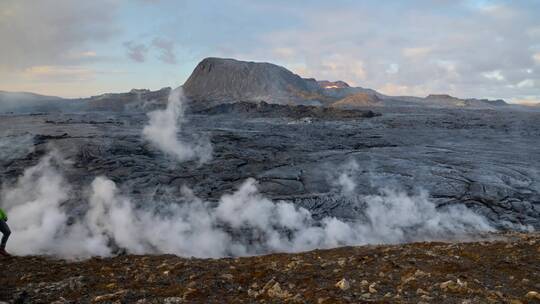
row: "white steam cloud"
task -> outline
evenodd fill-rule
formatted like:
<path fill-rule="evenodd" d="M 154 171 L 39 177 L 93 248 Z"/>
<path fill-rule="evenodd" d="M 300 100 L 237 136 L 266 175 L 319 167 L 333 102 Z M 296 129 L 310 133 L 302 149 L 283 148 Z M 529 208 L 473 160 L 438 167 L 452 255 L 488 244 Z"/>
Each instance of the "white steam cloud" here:
<path fill-rule="evenodd" d="M 337 187 L 341 193 L 342 193 L 346 196 L 350 196 L 354 195 L 357 185 L 353 179 L 353 176 L 359 171 L 359 166 L 357 162 L 353 160 L 350 160 L 343 165 L 339 170 L 337 178 L 332 177 L 330 181 L 333 185 Z"/>
<path fill-rule="evenodd" d="M 53 168 L 53 162 L 62 161 L 55 152 L 44 157 L 36 166 L 28 168 L 13 187 L 8 188 L 4 185 L 1 197 L 2 206 L 8 211 L 10 229 L 17 234 L 10 239 L 9 244 L 16 252 L 28 254 L 37 253 L 51 249 L 55 246 L 55 239 L 62 234 L 68 217 L 60 205 L 69 198 L 70 187 L 59 172 Z"/>
<path fill-rule="evenodd" d="M 212 147 L 208 140 L 199 139 L 194 143 L 187 142 L 179 140 L 177 136 L 180 130 L 180 126 L 184 121 L 184 103 L 186 98 L 183 92 L 182 87 L 178 87 L 170 92 L 166 109 L 162 110 L 156 110 L 148 113 L 149 121 L 142 131 L 143 138 L 150 142 L 151 144 L 165 153 L 174 157 L 179 161 L 184 161 L 196 159 L 201 163 L 207 162 L 211 159 L 212 151 Z"/>
<path fill-rule="evenodd" d="M 47 254 L 75 258 L 113 255 L 120 250 L 134 254 L 157 253 L 170 253 L 184 256 L 215 257 L 262 254 L 272 252 L 293 252 L 321 248 L 372 243 L 391 243 L 437 239 L 450 239 L 460 235 L 494 230 L 484 218 L 460 205 L 437 210 L 425 192 L 412 197 L 402 192 L 383 189 L 379 195 L 357 196 L 358 202 L 365 205 L 365 217 L 349 223 L 330 216 L 316 221 L 309 211 L 286 201 L 273 202 L 258 192 L 256 180 L 249 179 L 234 193 L 222 196 L 218 203 L 206 202 L 195 196 L 190 189 L 184 188 L 178 204 L 161 204 L 157 202 L 148 202 L 145 208 L 137 208 L 129 198 L 121 194 L 114 182 L 104 177 L 96 177 L 82 201 L 89 203 L 86 211 L 70 219 L 64 204 L 73 194 L 70 186 L 62 176 L 60 169 L 65 162 L 56 154 L 52 153 L 42 159 L 37 165 L 27 169 L 14 185 L 3 188 L 1 201 L 9 216 L 13 234 L 7 246 L 13 253 L 22 255 Z M 350 185 L 351 179 L 344 178 L 345 183 Z M 355 189 L 347 186 L 345 192 Z"/>

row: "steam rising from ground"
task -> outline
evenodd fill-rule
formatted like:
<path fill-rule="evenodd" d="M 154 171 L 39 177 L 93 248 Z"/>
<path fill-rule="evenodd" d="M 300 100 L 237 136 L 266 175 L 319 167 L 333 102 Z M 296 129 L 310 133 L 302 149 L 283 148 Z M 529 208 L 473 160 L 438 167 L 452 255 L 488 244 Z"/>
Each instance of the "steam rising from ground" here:
<path fill-rule="evenodd" d="M 71 218 L 63 205 L 73 194 L 70 186 L 60 172 L 65 161 L 56 154 L 52 153 L 45 157 L 35 166 L 28 168 L 15 184 L 4 188 L 0 200 L 8 212 L 13 233 L 7 248 L 17 254 L 50 254 L 69 257 L 109 256 L 121 250 L 130 253 L 172 253 L 185 256 L 216 257 L 235 255 L 249 255 L 280 251 L 289 252 L 370 243 L 392 243 L 416 240 L 445 239 L 462 234 L 494 230 L 484 219 L 461 205 L 438 210 L 430 201 L 426 193 L 410 196 L 402 192 L 383 189 L 379 195 L 358 196 L 358 202 L 366 205 L 365 217 L 349 223 L 333 217 L 326 217 L 319 221 L 315 220 L 309 211 L 286 201 L 273 202 L 258 192 L 256 180 L 249 179 L 234 193 L 222 196 L 218 203 L 206 202 L 195 196 L 189 188 L 183 188 L 177 204 L 163 204 L 159 202 L 146 202 L 147 209 L 136 208 L 131 199 L 121 193 L 114 182 L 103 176 L 95 178 L 89 187 L 88 194 L 82 199 L 88 204 L 86 212 Z M 345 191 L 353 191 L 355 187 L 350 187 L 351 179 L 344 177 Z"/>
<path fill-rule="evenodd" d="M 165 153 L 174 157 L 179 161 L 185 161 L 194 159 L 198 159 L 202 163 L 210 160 L 212 152 L 212 148 L 209 141 L 201 139 L 194 143 L 187 142 L 179 140 L 177 136 L 181 125 L 184 121 L 184 107 L 185 97 L 181 86 L 171 91 L 168 100 L 167 108 L 163 110 L 156 110 L 148 113 L 149 122 L 142 131 L 144 139 L 150 142 L 151 144 Z"/>

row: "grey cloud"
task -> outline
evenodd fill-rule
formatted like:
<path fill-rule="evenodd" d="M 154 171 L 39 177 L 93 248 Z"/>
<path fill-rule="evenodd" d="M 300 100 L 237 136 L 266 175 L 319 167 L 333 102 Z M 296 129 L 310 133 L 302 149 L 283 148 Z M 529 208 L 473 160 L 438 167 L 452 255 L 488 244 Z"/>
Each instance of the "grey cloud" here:
<path fill-rule="evenodd" d="M 255 43 L 244 44 L 227 46 L 226 42 L 219 47 L 229 52 L 221 56 L 235 56 L 276 62 L 289 67 L 306 77 L 349 80 L 354 84 L 383 90 L 390 94 L 404 93 L 422 95 L 434 92 L 444 92 L 463 97 L 485 97 L 518 98 L 522 96 L 539 95 L 540 69 L 535 65 L 534 54 L 539 51 L 538 38 L 535 34 L 540 25 L 537 10 L 532 9 L 533 2 L 515 4 L 491 2 L 489 6 L 472 5 L 470 1 L 411 1 L 406 4 L 370 5 L 363 3 L 345 8 L 337 6 L 332 10 L 311 8 L 307 11 L 298 12 L 296 17 L 303 22 L 297 27 L 265 32 Z M 500 80 L 484 76 L 497 70 L 504 79 Z M 392 64 L 399 64 L 399 70 L 394 73 L 385 73 Z M 289 56 L 274 50 L 287 47 Z M 526 87 L 517 85 L 528 79 Z M 444 11 L 440 6 L 444 4 Z"/>
<path fill-rule="evenodd" d="M 0 68 L 12 70 L 23 69 L 33 66 L 42 65 L 73 65 L 85 60 L 89 60 L 88 56 L 75 56 L 72 54 L 88 52 L 89 43 L 104 41 L 112 37 L 118 30 L 114 17 L 119 1 L 109 0 L 87 1 L 55 0 L 34 1 L 20 0 L 1 0 L 0 5 L 0 40 L 2 44 L 0 51 Z M 91 60 L 97 60 L 99 56 L 94 56 Z"/>
<path fill-rule="evenodd" d="M 172 64 L 176 64 L 177 62 L 176 56 L 174 52 L 174 43 L 173 41 L 161 38 L 155 38 L 152 42 L 152 46 L 156 48 L 160 51 L 160 53 L 158 57 L 159 60 L 165 63 Z"/>
<path fill-rule="evenodd" d="M 283 65 L 304 76 L 326 79 L 342 79 L 357 85 L 378 89 L 389 94 L 409 94 L 422 95 L 434 92 L 445 92 L 461 97 L 540 98 L 540 3 L 535 0 L 512 1 L 436 0 L 389 1 L 383 4 L 379 1 L 291 1 L 278 0 L 271 2 L 241 0 L 221 1 L 213 0 L 203 3 L 196 1 L 171 2 L 155 0 L 137 0 L 145 8 L 157 4 L 176 8 L 165 12 L 163 20 L 156 20 L 154 25 L 158 32 L 143 28 L 137 37 L 145 37 L 124 44 L 130 58 L 141 63 L 155 55 L 159 61 L 175 65 L 178 53 L 193 62 L 207 56 L 236 57 L 240 59 L 274 62 Z M 126 5 L 126 1 L 110 0 L 89 1 L 53 0 L 32 1 L 26 0 L 1 0 L 0 5 L 0 84 L 13 77 L 9 69 L 30 72 L 56 71 L 63 74 L 72 73 L 79 64 L 100 59 L 101 54 L 88 45 L 110 39 L 118 31 L 115 16 L 119 6 Z M 485 77 L 499 72 L 501 77 Z"/>
<path fill-rule="evenodd" d="M 154 38 L 150 43 L 131 41 L 124 42 L 123 45 L 126 49 L 127 54 L 128 58 L 140 63 L 145 62 L 148 54 L 157 50 L 158 54 L 157 59 L 164 63 L 171 64 L 176 64 L 177 62 L 176 56 L 174 52 L 174 42 L 170 40 L 162 38 Z"/>
<path fill-rule="evenodd" d="M 144 62 L 146 59 L 146 55 L 148 51 L 148 47 L 145 44 L 132 41 L 128 41 L 123 44 L 126 49 L 127 55 L 129 58 L 137 62 Z"/>

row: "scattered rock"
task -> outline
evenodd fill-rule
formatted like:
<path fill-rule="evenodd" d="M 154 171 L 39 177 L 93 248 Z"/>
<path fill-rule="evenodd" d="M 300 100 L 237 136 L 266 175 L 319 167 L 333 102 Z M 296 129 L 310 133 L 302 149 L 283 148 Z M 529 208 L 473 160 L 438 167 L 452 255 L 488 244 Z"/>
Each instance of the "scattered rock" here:
<path fill-rule="evenodd" d="M 53 304 L 65 304 L 70 303 L 69 301 L 62 297 L 61 297 L 57 300 L 50 303 Z M 0 302 L 0 304 L 4 303 L 6 302 Z"/>
<path fill-rule="evenodd" d="M 344 291 L 349 289 L 350 288 L 350 284 L 349 281 L 344 278 L 343 279 L 336 283 L 335 286 Z"/>
<path fill-rule="evenodd" d="M 439 285 L 440 289 L 444 291 L 445 292 L 463 292 L 467 290 L 467 283 L 462 281 L 458 278 L 457 281 L 450 280 L 444 282 Z"/>
<path fill-rule="evenodd" d="M 282 289 L 279 283 L 277 281 L 272 287 L 267 290 L 267 292 L 268 296 L 274 298 L 278 298 L 282 299 L 291 297 L 292 295 L 287 291 Z"/>
<path fill-rule="evenodd" d="M 95 297 L 92 301 L 93 303 L 97 303 L 109 301 L 116 300 L 123 298 L 127 293 L 129 291 L 125 290 L 121 290 L 117 292 L 109 294 L 102 295 Z"/>
<path fill-rule="evenodd" d="M 377 289 L 375 288 L 376 284 L 377 283 L 373 283 L 371 284 L 370 284 L 368 289 L 370 293 L 377 293 Z"/>
<path fill-rule="evenodd" d="M 540 300 L 540 293 L 539 293 L 535 291 L 529 291 L 526 295 L 525 297 L 528 299 L 531 299 Z"/>
<path fill-rule="evenodd" d="M 296 294 L 295 296 L 287 300 L 293 303 L 304 303 L 305 301 L 304 302 L 303 298 L 301 294 Z"/>
<path fill-rule="evenodd" d="M 107 287 L 105 288 L 110 289 L 115 289 L 117 288 L 117 284 L 115 283 L 111 283 L 105 286 Z"/>
<path fill-rule="evenodd" d="M 427 301 L 433 300 L 434 298 L 424 294 L 423 296 L 422 294 L 420 298 Z"/>
<path fill-rule="evenodd" d="M 163 303 L 166 304 L 177 304 L 184 303 L 184 300 L 182 298 L 178 297 L 169 297 L 164 299 L 163 298 Z"/>
<path fill-rule="evenodd" d="M 418 288 L 416 292 L 417 294 L 422 295 L 428 295 L 430 294 L 426 291 L 420 288 Z"/>
<path fill-rule="evenodd" d="M 253 297 L 255 298 L 259 296 L 259 292 L 250 288 L 249 290 L 248 288 L 247 294 L 248 292 L 248 296 Z"/>

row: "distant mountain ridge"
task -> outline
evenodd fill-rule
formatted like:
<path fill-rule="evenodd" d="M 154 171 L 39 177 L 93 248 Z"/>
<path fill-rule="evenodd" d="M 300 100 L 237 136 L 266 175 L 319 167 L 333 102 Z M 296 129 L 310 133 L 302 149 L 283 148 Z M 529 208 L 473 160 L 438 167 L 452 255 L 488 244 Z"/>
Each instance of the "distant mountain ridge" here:
<path fill-rule="evenodd" d="M 151 110 L 157 108 L 166 106 L 171 87 L 165 87 L 159 90 L 153 91 L 146 89 L 133 89 L 129 92 L 125 93 L 107 93 L 83 99 L 81 100 L 86 103 L 88 108 L 92 110 L 110 110 L 114 111 L 131 110 Z"/>
<path fill-rule="evenodd" d="M 26 100 L 30 98 L 37 99 L 35 100 L 40 99 L 44 100 L 45 99 L 49 100 L 56 99 L 64 99 L 64 98 L 53 96 L 44 95 L 30 92 L 14 92 L 4 91 L 0 90 L 0 100 L 4 100 L 8 98 L 15 99 L 26 99 Z"/>
<path fill-rule="evenodd" d="M 444 94 L 430 95 L 424 98 L 409 96 L 388 96 L 371 89 L 356 87 L 352 87 L 344 81 L 317 80 L 313 78 L 303 78 L 297 75 L 283 67 L 269 63 L 251 62 L 211 57 L 203 59 L 197 66 L 184 85 L 184 90 L 197 106 L 202 106 L 201 102 L 211 106 L 217 103 L 227 103 L 241 101 L 264 102 L 283 104 L 307 104 L 348 108 L 376 106 L 419 106 L 442 107 L 490 108 L 508 105 L 502 100 L 472 99 L 461 99 Z"/>
<path fill-rule="evenodd" d="M 23 113 L 34 112 L 69 112 L 92 111 L 146 111 L 166 106 L 171 87 L 166 87 L 156 91 L 144 89 L 133 89 L 129 92 L 123 93 L 107 93 L 86 98 L 67 99 L 53 96 L 48 96 L 31 93 L 18 93 L 0 91 L 0 113 L 19 112 Z"/>
<path fill-rule="evenodd" d="M 204 58 L 196 67 L 183 86 L 185 94 L 190 98 L 196 101 L 216 102 L 253 101 L 263 101 L 281 104 L 300 103 L 314 99 L 325 99 L 320 93 L 320 87 L 315 87 L 310 83 L 283 67 L 269 63 L 239 61 L 234 59 Z"/>
<path fill-rule="evenodd" d="M 461 99 L 445 94 L 431 94 L 426 97 L 402 96 L 388 96 L 369 88 L 353 87 L 343 81 L 317 80 L 313 78 L 303 78 L 281 66 L 270 63 L 241 61 L 233 59 L 210 57 L 202 60 L 196 67 L 183 86 L 184 91 L 190 102 L 192 110 L 197 111 L 224 103 L 245 102 L 262 102 L 292 105 L 307 105 L 326 106 L 351 109 L 356 108 L 391 106 L 408 106 L 466 108 L 500 108 L 508 105 L 504 100 L 470 99 Z M 135 89 L 125 93 L 107 93 L 87 98 L 71 99 L 28 93 L 13 93 L 0 91 L 0 112 L 18 111 L 22 109 L 26 111 L 121 111 L 128 110 L 145 111 L 165 106 L 171 88 L 167 87 L 156 91 L 141 89 Z"/>
<path fill-rule="evenodd" d="M 429 94 L 425 99 L 425 101 L 434 105 L 446 106 L 469 107 L 493 107 L 504 106 L 509 105 L 505 101 L 500 99 L 496 100 L 480 99 L 476 99 L 472 98 L 468 99 L 462 99 L 445 94 Z"/>
<path fill-rule="evenodd" d="M 62 98 L 54 96 L 50 96 L 42 95 L 34 93 L 26 92 L 14 92 L 0 91 L 0 112 L 5 112 L 25 110 L 28 111 L 47 111 L 53 107 L 66 105 L 67 99 Z"/>

